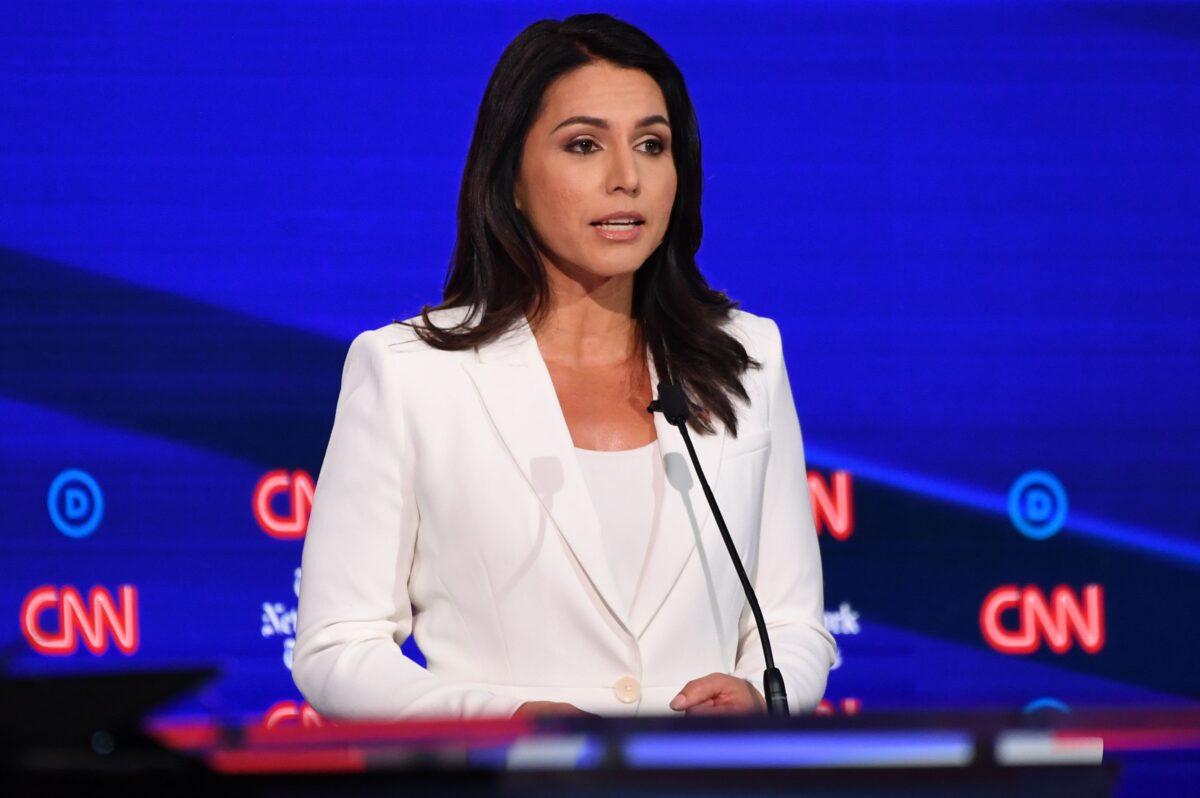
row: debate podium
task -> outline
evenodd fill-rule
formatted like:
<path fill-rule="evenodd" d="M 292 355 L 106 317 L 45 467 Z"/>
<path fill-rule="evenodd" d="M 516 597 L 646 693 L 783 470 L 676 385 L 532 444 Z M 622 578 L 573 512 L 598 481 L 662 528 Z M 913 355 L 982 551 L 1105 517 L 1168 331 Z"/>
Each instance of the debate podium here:
<path fill-rule="evenodd" d="M 1169 761 L 1191 761 L 1200 750 L 1200 710 L 1151 708 L 1047 710 L 877 711 L 854 715 L 744 716 L 553 717 L 462 720 L 427 718 L 391 723 L 344 723 L 297 711 L 286 719 L 144 716 L 145 708 L 207 679 L 213 671 L 128 673 L 67 678 L 9 678 L 0 683 L 0 700 L 6 708 L 3 736 L 6 794 L 78 795 L 81 790 L 169 791 L 173 795 L 394 795 L 398 790 L 469 795 L 650 795 L 1009 796 L 1013 795 L 1112 796 L 1129 755 L 1161 754 Z"/>

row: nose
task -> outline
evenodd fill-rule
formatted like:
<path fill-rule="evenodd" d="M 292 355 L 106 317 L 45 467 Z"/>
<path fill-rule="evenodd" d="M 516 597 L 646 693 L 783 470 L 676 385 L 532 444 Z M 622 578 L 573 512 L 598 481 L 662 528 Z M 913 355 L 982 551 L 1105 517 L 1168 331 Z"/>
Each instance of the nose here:
<path fill-rule="evenodd" d="M 617 147 L 615 153 L 610 160 L 606 188 L 609 193 L 623 189 L 632 196 L 637 196 L 640 191 L 640 177 L 634 153 Z"/>

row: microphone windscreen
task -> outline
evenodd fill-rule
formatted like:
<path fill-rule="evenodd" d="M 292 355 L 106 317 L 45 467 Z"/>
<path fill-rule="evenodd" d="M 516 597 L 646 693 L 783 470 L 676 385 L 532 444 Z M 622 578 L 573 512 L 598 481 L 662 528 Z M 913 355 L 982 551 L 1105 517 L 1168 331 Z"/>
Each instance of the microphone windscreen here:
<path fill-rule="evenodd" d="M 658 388 L 658 396 L 659 408 L 669 423 L 677 426 L 686 422 L 690 414 L 689 404 L 681 387 L 673 383 L 660 382 Z"/>

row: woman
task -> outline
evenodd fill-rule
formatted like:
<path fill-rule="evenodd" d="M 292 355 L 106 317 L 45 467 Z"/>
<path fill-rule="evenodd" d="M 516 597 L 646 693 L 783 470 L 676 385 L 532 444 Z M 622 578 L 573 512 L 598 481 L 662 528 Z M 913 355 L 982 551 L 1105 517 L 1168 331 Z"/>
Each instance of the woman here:
<path fill-rule="evenodd" d="M 304 548 L 293 676 L 318 713 L 343 718 L 565 714 L 762 713 L 764 659 L 758 631 L 677 429 L 647 410 L 660 380 L 675 380 L 691 398 L 694 444 L 759 598 L 793 713 L 812 708 L 821 699 L 837 645 L 824 627 L 821 564 L 808 498 L 801 437 L 775 322 L 746 312 L 706 284 L 693 260 L 700 243 L 700 141 L 681 73 L 646 34 L 605 14 L 590 14 L 532 24 L 505 49 L 483 98 L 461 188 L 458 239 L 442 305 L 356 337 L 348 352 L 331 437 L 316 489 Z M 426 670 L 405 657 L 399 646 L 411 632 L 427 660 Z"/>

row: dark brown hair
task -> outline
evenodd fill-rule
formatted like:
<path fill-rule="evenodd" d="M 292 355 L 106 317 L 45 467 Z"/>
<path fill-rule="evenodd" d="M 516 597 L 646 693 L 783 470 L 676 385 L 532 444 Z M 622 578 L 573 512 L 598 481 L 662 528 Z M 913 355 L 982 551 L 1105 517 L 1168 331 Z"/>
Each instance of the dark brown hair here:
<path fill-rule="evenodd" d="M 701 146 L 697 120 L 680 71 L 663 49 L 640 29 L 606 14 L 592 13 L 535 22 L 520 33 L 503 51 L 482 98 L 464 171 L 458 202 L 458 232 L 440 306 L 421 308 L 422 325 L 410 325 L 422 340 L 440 350 L 459 350 L 489 342 L 525 314 L 534 328 L 549 309 L 549 290 L 532 228 L 515 206 L 513 193 L 526 137 L 540 111 L 544 92 L 556 78 L 597 60 L 642 70 L 656 81 L 664 96 L 672 130 L 672 152 L 677 174 L 676 196 L 664 240 L 639 268 L 634 279 L 632 311 L 641 346 L 649 348 L 660 380 L 677 382 L 684 390 L 696 410 L 688 425 L 698 432 L 715 432 L 709 416 L 716 416 L 736 438 L 736 415 L 731 396 L 749 402 L 740 377 L 748 368 L 762 367 L 723 326 L 738 303 L 708 285 L 694 261 L 701 242 Z M 437 328 L 428 317 L 432 310 L 469 307 L 465 320 L 453 327 Z"/>

